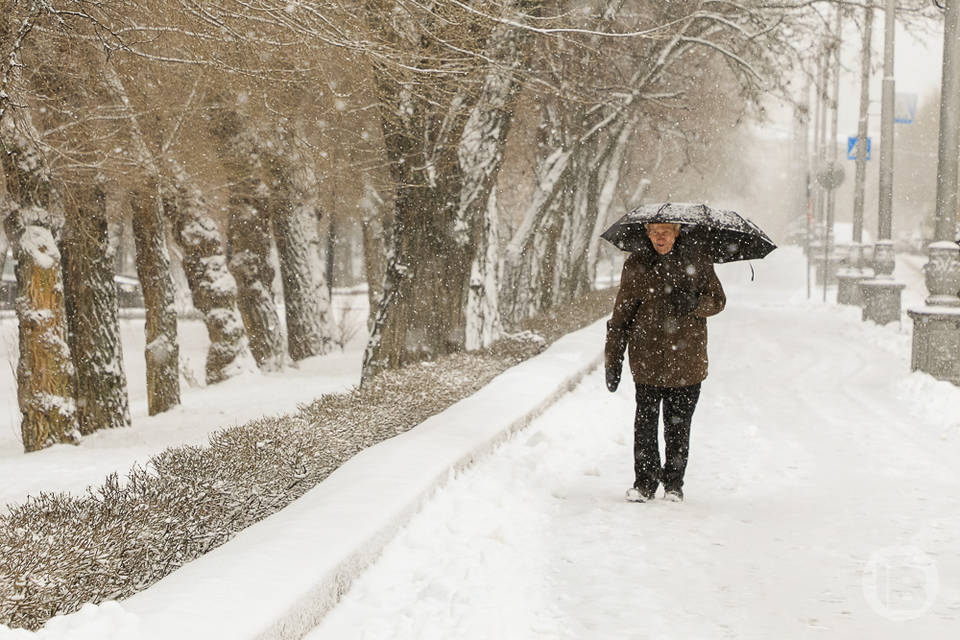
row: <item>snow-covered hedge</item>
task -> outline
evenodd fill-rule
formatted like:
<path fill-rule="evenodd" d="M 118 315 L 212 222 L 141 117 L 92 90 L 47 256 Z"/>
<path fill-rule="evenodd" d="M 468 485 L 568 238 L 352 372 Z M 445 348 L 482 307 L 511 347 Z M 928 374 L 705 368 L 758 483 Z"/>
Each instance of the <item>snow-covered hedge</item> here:
<path fill-rule="evenodd" d="M 127 597 L 147 587 L 184 564 L 229 540 L 234 534 L 291 503 L 359 451 L 409 429 L 475 391 L 505 369 L 541 351 L 549 342 L 610 312 L 612 293 L 597 291 L 572 304 L 532 319 L 521 333 L 496 343 L 488 350 L 455 355 L 379 375 L 360 390 L 323 396 L 293 415 L 259 420 L 214 433 L 207 447 L 174 447 L 151 459 L 146 468 L 134 468 L 122 482 L 115 474 L 85 496 L 40 494 L 0 515 L 0 624 L 36 630 L 51 617 L 76 611 L 84 604 Z"/>

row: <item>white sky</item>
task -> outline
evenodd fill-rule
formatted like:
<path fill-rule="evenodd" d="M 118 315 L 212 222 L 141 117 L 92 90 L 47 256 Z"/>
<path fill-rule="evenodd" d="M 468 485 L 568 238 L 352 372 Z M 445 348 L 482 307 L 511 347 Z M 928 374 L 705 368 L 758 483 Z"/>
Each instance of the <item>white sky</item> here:
<path fill-rule="evenodd" d="M 941 83 L 942 59 L 942 23 L 911 33 L 898 24 L 894 43 L 895 59 L 894 79 L 896 91 L 900 93 L 917 93 L 921 104 L 930 92 L 937 91 Z M 844 39 L 843 62 L 840 85 L 838 137 L 842 140 L 856 134 L 860 92 L 860 58 L 861 36 L 858 30 L 848 21 Z M 874 70 L 870 88 L 871 102 L 869 127 L 871 137 L 879 137 L 880 102 L 882 91 L 882 72 L 884 37 L 883 12 L 876 12 L 873 32 L 873 48 L 872 63 Z M 787 138 L 792 137 L 792 111 L 781 104 L 775 104 L 770 107 L 771 122 L 763 124 L 764 134 Z"/>

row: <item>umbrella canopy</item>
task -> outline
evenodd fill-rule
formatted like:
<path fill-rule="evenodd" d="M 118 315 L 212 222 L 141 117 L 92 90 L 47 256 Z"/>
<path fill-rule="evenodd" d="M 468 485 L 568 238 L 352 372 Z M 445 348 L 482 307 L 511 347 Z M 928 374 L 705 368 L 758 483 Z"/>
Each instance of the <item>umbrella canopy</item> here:
<path fill-rule="evenodd" d="M 763 258 L 777 247 L 757 225 L 733 211 L 716 209 L 703 204 L 672 203 L 644 204 L 624 215 L 600 236 L 624 251 L 653 250 L 644 225 L 651 223 L 681 223 L 681 235 L 685 243 L 701 245 L 715 263 L 720 263 Z"/>

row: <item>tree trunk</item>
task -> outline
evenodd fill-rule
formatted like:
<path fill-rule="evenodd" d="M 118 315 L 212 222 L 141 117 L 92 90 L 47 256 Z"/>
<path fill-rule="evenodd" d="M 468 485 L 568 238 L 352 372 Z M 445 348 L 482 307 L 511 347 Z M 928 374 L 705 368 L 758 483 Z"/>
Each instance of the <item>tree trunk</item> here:
<path fill-rule="evenodd" d="M 383 288 L 364 357 L 362 379 L 366 380 L 383 369 L 399 367 L 412 362 L 431 359 L 463 349 L 465 337 L 464 309 L 466 302 L 473 246 L 456 238 L 474 230 L 453 228 L 461 184 L 455 146 L 446 137 L 462 130 L 467 118 L 461 94 L 451 99 L 446 113 L 436 115 L 434 105 L 417 97 L 387 71 L 377 70 L 376 80 L 380 95 L 384 142 L 394 186 L 394 211 Z M 434 142 L 430 149 L 424 149 L 427 139 Z"/>
<path fill-rule="evenodd" d="M 2 227 L 2 223 L 0 223 L 0 274 L 2 274 L 5 267 L 9 247 L 9 243 Z M 0 201 L 0 211 L 6 206 L 4 202 Z M 4 196 L 0 195 L 0 198 L 5 200 Z"/>
<path fill-rule="evenodd" d="M 165 231 L 159 198 L 159 185 L 152 177 L 146 176 L 146 184 L 130 193 L 129 202 L 133 215 L 133 231 L 136 249 L 136 266 L 143 293 L 146 314 L 145 325 L 146 344 L 145 349 L 148 413 L 153 416 L 180 404 L 179 363 L 179 347 L 177 339 L 177 319 L 174 304 L 174 296 Z"/>
<path fill-rule="evenodd" d="M 19 358 L 17 368 L 17 391 L 23 443 L 25 451 L 34 451 L 59 442 L 77 442 L 80 437 L 76 415 L 74 368 L 68 344 L 60 256 L 54 237 L 62 227 L 62 219 L 49 211 L 51 185 L 44 158 L 32 141 L 36 139 L 36 133 L 26 111 L 16 122 L 9 111 L 0 121 L 0 140 L 4 148 L 0 160 L 9 196 L 0 212 L 5 232 L 16 260 L 17 298 L 16 302 L 19 336 Z"/>
<path fill-rule="evenodd" d="M 471 270 L 471 279 L 466 312 L 467 323 L 466 330 L 466 349 L 471 350 L 487 347 L 500 337 L 503 331 L 498 306 L 499 283 L 498 278 L 499 261 L 498 256 L 498 214 L 495 191 L 490 191 L 488 201 L 488 213 L 484 216 L 476 254 Z"/>
<path fill-rule="evenodd" d="M 419 102 L 409 95 L 409 87 L 383 72 L 376 77 L 381 95 L 384 138 L 396 187 L 391 249 L 382 300 L 373 326 L 363 368 L 364 379 L 379 370 L 463 350 L 468 345 L 467 326 L 477 327 L 483 324 L 478 317 L 468 321 L 468 310 L 479 310 L 481 306 L 468 304 L 477 245 L 492 190 L 501 165 L 503 150 L 512 119 L 517 86 L 514 69 L 523 65 L 528 32 L 501 25 L 493 29 L 486 43 L 486 54 L 496 62 L 483 71 L 480 89 L 474 97 L 461 90 L 454 93 L 444 112 L 437 113 L 427 100 Z M 499 326 L 499 319 L 488 318 L 488 330 Z M 496 312 L 496 305 L 485 305 L 486 313 Z M 424 149 L 424 130 L 432 146 Z M 533 2 L 516 2 L 521 6 L 533 6 Z M 487 274 L 477 274 L 485 281 Z"/>
<path fill-rule="evenodd" d="M 62 244 L 65 279 L 65 294 L 70 346 L 76 370 L 77 417 L 81 434 L 87 435 L 99 429 L 130 426 L 130 419 L 126 376 L 124 372 L 118 313 L 117 290 L 114 280 L 115 243 L 111 241 L 106 212 L 106 196 L 96 177 L 90 176 L 90 183 L 72 188 L 66 209 L 66 225 Z"/>
<path fill-rule="evenodd" d="M 205 368 L 207 384 L 214 384 L 241 373 L 255 369 L 256 365 L 249 348 L 243 322 L 237 309 L 237 284 L 227 267 L 227 262 L 219 230 L 208 213 L 209 208 L 201 191 L 190 182 L 185 170 L 178 164 L 172 163 L 172 188 L 165 189 L 164 209 L 172 223 L 174 238 L 183 251 L 183 266 L 194 305 L 203 315 L 210 342 Z"/>
<path fill-rule="evenodd" d="M 269 164 L 273 179 L 270 202 L 270 216 L 278 253 L 284 297 L 289 356 L 295 361 L 329 352 L 332 347 L 332 325 L 330 317 L 330 294 L 325 273 L 327 264 L 321 264 L 317 247 L 319 243 L 317 221 L 319 208 L 316 176 L 305 155 L 299 152 L 293 141 L 284 138 L 277 147 L 283 152 L 271 157 Z M 328 254 L 327 262 L 333 257 Z"/>
<path fill-rule="evenodd" d="M 234 192 L 230 198 L 228 235 L 229 257 L 228 267 L 236 280 L 238 291 L 238 307 L 248 334 L 251 351 L 259 367 L 266 371 L 278 371 L 284 363 L 281 325 L 272 294 L 273 267 L 270 260 L 270 231 L 267 216 L 261 213 L 267 205 L 257 198 Z"/>
<path fill-rule="evenodd" d="M 129 129 L 131 145 L 139 165 L 143 170 L 142 183 L 129 194 L 129 202 L 133 215 L 133 232 L 136 249 L 136 266 L 143 293 L 146 315 L 145 329 L 146 337 L 145 357 L 146 365 L 148 413 L 153 416 L 180 404 L 179 364 L 179 350 L 173 284 L 170 268 L 163 209 L 160 189 L 162 181 L 161 173 L 147 144 L 121 78 L 108 59 L 101 66 L 105 83 L 122 107 Z"/>
<path fill-rule="evenodd" d="M 217 153 L 230 179 L 229 218 L 227 234 L 228 266 L 237 284 L 237 303 L 247 334 L 251 352 L 261 370 L 270 371 L 278 370 L 283 366 L 284 356 L 281 325 L 272 293 L 272 288 L 275 271 L 270 258 L 271 240 L 268 210 L 269 187 L 263 181 L 264 171 L 259 150 L 265 146 L 239 113 L 232 108 L 217 106 L 211 121 L 211 132 L 217 140 Z"/>
<path fill-rule="evenodd" d="M 620 186 L 620 179 L 626 150 L 634 131 L 636 122 L 632 120 L 624 126 L 616 137 L 610 153 L 603 163 L 596 164 L 597 178 L 595 182 L 598 189 L 596 200 L 596 214 L 593 229 L 590 234 L 587 257 L 587 276 L 592 287 L 596 279 L 596 274 L 599 251 L 600 235 L 613 221 L 610 217 L 610 212 L 615 194 Z M 642 195 L 643 190 L 633 192 L 637 196 Z"/>
<path fill-rule="evenodd" d="M 385 256 L 388 243 L 387 234 L 388 225 L 384 219 L 387 213 L 383 200 L 377 191 L 368 181 L 364 183 L 364 194 L 360 202 L 364 265 L 367 279 L 369 309 L 368 328 L 372 327 L 378 304 L 382 295 L 382 289 L 385 272 Z"/>
<path fill-rule="evenodd" d="M 509 327 L 515 326 L 549 304 L 553 297 L 553 278 L 559 229 L 558 217 L 566 207 L 563 194 L 569 194 L 570 176 L 575 160 L 573 147 L 568 147 L 564 139 L 564 127 L 557 101 L 549 101 L 541 106 L 541 118 L 537 131 L 537 146 L 540 151 L 537 160 L 534 189 L 519 226 L 504 251 L 501 273 L 500 311 Z"/>
<path fill-rule="evenodd" d="M 364 364 L 364 379 L 385 368 L 396 368 L 412 362 L 434 359 L 439 356 L 463 350 L 465 338 L 465 319 L 463 311 L 466 303 L 473 246 L 458 247 L 451 238 L 449 193 L 456 191 L 438 186 L 432 187 L 423 184 L 421 176 L 406 183 L 420 186 L 400 186 L 396 199 L 394 227 L 382 297 Z M 445 175 L 449 176 L 455 172 L 448 170 Z"/>
<path fill-rule="evenodd" d="M 16 304 L 19 329 L 19 357 L 17 369 L 18 402 L 21 413 L 21 431 L 25 451 L 35 451 L 60 442 L 78 443 L 80 436 L 76 415 L 74 366 L 71 361 L 68 343 L 60 255 L 50 229 L 50 213 L 34 204 L 24 208 L 9 206 L 3 213 L 4 225 L 14 253 L 18 294 Z"/>
<path fill-rule="evenodd" d="M 459 143 L 458 157 L 462 178 L 459 207 L 454 226 L 468 229 L 479 227 L 469 240 L 476 244 L 470 277 L 470 286 L 466 309 L 466 349 L 488 346 L 503 332 L 498 303 L 499 263 L 498 213 L 494 188 L 502 164 L 504 149 L 513 118 L 513 108 L 519 85 L 513 71 L 522 65 L 527 56 L 528 32 L 500 24 L 491 34 L 488 45 L 490 57 L 501 63 L 488 69 L 480 95 L 466 123 Z M 533 6 L 529 1 L 521 4 Z"/>

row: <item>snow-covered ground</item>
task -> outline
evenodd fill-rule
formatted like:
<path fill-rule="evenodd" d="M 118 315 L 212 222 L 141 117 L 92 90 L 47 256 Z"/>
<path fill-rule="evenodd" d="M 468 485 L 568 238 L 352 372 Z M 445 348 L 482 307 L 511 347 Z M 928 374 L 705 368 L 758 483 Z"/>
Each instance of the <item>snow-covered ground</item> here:
<path fill-rule="evenodd" d="M 726 311 L 710 321 L 711 368 L 694 421 L 685 503 L 626 503 L 621 496 L 632 480 L 632 398 L 629 384 L 609 395 L 599 369 L 514 438 L 449 480 L 388 543 L 378 561 L 357 577 L 341 601 L 308 636 L 309 640 L 470 638 L 955 638 L 960 627 L 960 516 L 956 462 L 960 457 L 960 389 L 909 370 L 911 321 L 880 327 L 860 321 L 860 309 L 821 303 L 820 288 L 807 299 L 801 252 L 786 246 L 755 265 L 756 281 L 744 263 L 717 268 L 730 299 Z M 39 638 L 136 638 L 142 630 L 132 602 L 91 607 Z M 231 423 L 245 393 L 259 392 L 268 376 L 254 376 L 222 399 L 203 393 L 198 403 L 224 413 L 220 423 Z M 925 259 L 899 257 L 897 277 L 906 283 L 903 310 L 921 303 L 924 292 L 918 269 Z M 273 516 L 299 519 L 296 529 L 322 531 L 330 522 L 306 508 Z M 235 565 L 258 554 L 242 533 L 232 553 L 233 540 L 219 549 Z M 236 609 L 257 609 L 256 594 L 231 593 Z M 274 376 L 300 375 L 299 386 L 321 387 L 300 370 Z M 42 476 L 58 472 L 56 465 L 41 462 L 33 470 Z M 78 450 L 63 446 L 65 462 Z M 3 469 L 16 455 L 3 453 Z"/>
<path fill-rule="evenodd" d="M 710 321 L 711 368 L 694 421 L 685 503 L 625 503 L 621 496 L 632 481 L 632 398 L 629 384 L 610 395 L 598 371 L 516 438 L 449 484 L 405 527 L 308 639 L 669 638 L 955 638 L 960 628 L 960 473 L 960 389 L 909 371 L 909 323 L 884 327 L 861 323 L 858 310 L 806 299 L 801 253 L 785 247 L 757 265 L 757 280 L 751 283 L 743 264 L 718 268 L 729 295 L 728 310 Z M 905 307 L 923 297 L 914 260 L 907 258 L 898 273 L 909 285 Z"/>
<path fill-rule="evenodd" d="M 205 444 L 210 432 L 261 417 L 293 412 L 299 403 L 306 403 L 323 394 L 348 389 L 359 382 L 368 305 L 365 292 L 334 294 L 335 318 L 345 318 L 344 327 L 353 327 L 355 334 L 343 350 L 293 363 L 278 373 L 248 373 L 208 387 L 203 384 L 206 353 L 209 343 L 205 326 L 201 320 L 180 319 L 178 326 L 181 361 L 181 406 L 156 416 L 147 416 L 143 318 L 122 318 L 121 327 L 125 371 L 127 375 L 132 427 L 98 432 L 84 438 L 79 446 L 59 445 L 25 455 L 20 430 L 20 415 L 16 399 L 17 319 L 9 313 L 0 316 L 0 467 L 4 475 L 0 487 L 0 507 L 43 491 L 81 493 L 90 485 L 99 486 L 108 473 L 117 472 L 122 479 L 130 467 L 171 446 L 183 444 Z"/>

